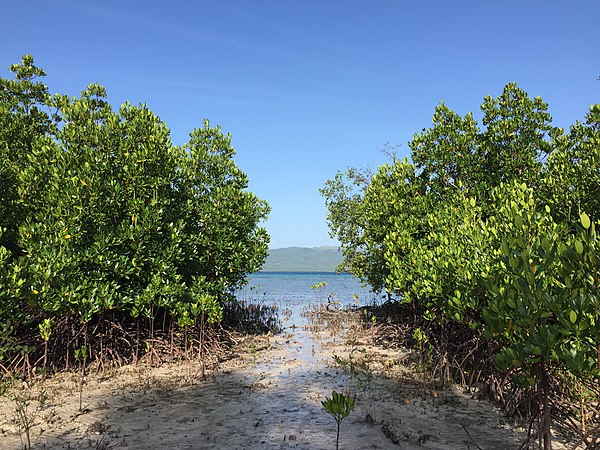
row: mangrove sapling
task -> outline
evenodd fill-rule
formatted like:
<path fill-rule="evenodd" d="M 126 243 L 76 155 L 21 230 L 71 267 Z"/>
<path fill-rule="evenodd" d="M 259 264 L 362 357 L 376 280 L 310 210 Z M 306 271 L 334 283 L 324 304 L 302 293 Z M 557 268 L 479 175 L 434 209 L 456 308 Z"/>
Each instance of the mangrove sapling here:
<path fill-rule="evenodd" d="M 334 390 L 331 398 L 327 397 L 322 403 L 323 409 L 335 419 L 337 427 L 336 438 L 336 450 L 339 448 L 339 440 L 340 426 L 344 418 L 346 418 L 354 408 L 356 398 L 348 393 L 344 394 L 339 393 Z"/>
<path fill-rule="evenodd" d="M 79 361 L 80 367 L 80 372 L 79 393 L 79 411 L 82 411 L 83 386 L 84 385 L 85 371 L 88 353 L 87 346 L 83 345 L 83 346 L 75 350 L 75 359 Z"/>
<path fill-rule="evenodd" d="M 253 361 L 253 365 L 256 366 L 257 362 L 257 355 L 259 350 L 259 346 L 257 342 L 253 340 L 252 344 L 251 345 L 251 350 Z"/>
<path fill-rule="evenodd" d="M 48 343 L 52 330 L 52 319 L 46 318 L 43 322 L 38 325 L 40 335 L 44 341 L 43 369 L 45 370 L 47 365 L 48 349 Z"/>
<path fill-rule="evenodd" d="M 356 381 L 358 389 L 362 390 L 363 394 L 368 392 L 370 397 L 370 390 L 373 373 L 369 367 L 368 363 L 364 362 L 357 364 L 354 361 L 352 356 L 353 350 L 350 355 L 348 360 L 333 354 L 333 361 L 337 364 Z"/>
<path fill-rule="evenodd" d="M 317 299 L 319 303 L 322 303 L 324 299 L 324 291 L 327 285 L 327 282 L 320 282 L 311 286 L 312 289 L 315 294 L 315 298 Z"/>
<path fill-rule="evenodd" d="M 18 429 L 23 448 L 27 449 L 31 449 L 31 431 L 35 423 L 36 418 L 42 410 L 47 399 L 46 390 L 40 389 L 35 396 L 33 392 L 33 384 L 29 382 L 24 382 L 23 390 L 15 389 L 9 394 L 15 405 L 15 412 L 14 419 Z M 23 435 L 25 435 L 26 444 L 23 441 Z M 31 405 L 34 401 L 35 406 Z"/>
<path fill-rule="evenodd" d="M 206 326 L 205 315 L 203 312 L 200 316 L 199 344 L 199 350 L 198 354 L 201 367 L 201 376 L 203 381 L 205 378 L 205 357 L 206 357 L 204 349 L 205 341 L 205 328 Z"/>
<path fill-rule="evenodd" d="M 412 333 L 412 338 L 416 341 L 420 361 L 421 369 L 425 374 L 427 367 L 432 363 L 432 348 L 429 342 L 429 338 L 425 332 L 420 327 L 416 327 Z"/>

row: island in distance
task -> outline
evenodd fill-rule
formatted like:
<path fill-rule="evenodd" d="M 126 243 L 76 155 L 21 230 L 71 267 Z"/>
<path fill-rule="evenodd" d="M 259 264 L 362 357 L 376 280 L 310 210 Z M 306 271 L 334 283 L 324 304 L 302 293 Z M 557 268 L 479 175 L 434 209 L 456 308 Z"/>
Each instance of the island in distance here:
<path fill-rule="evenodd" d="M 338 247 L 332 246 L 322 246 L 313 248 L 297 247 L 293 247 L 273 249 L 269 249 L 269 254 L 265 263 L 262 268 L 262 272 L 335 272 L 337 267 L 342 261 L 342 256 Z"/>

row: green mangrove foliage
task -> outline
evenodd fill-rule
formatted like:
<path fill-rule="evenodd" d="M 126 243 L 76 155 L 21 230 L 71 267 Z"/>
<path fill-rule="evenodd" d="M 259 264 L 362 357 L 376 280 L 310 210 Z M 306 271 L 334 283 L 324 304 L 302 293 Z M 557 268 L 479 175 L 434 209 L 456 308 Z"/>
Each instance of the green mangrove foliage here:
<path fill-rule="evenodd" d="M 436 353 L 433 369 L 443 382 L 453 379 L 465 383 L 479 383 L 510 411 L 522 411 L 529 404 L 537 405 L 528 412 L 540 422 L 538 435 L 546 449 L 551 445 L 550 422 L 552 417 L 578 432 L 584 445 L 598 445 L 600 414 L 589 399 L 598 399 L 600 374 L 600 305 L 597 292 L 600 284 L 597 228 L 600 215 L 600 105 L 592 105 L 584 123 L 577 122 L 568 132 L 552 126 L 547 106 L 539 97 L 532 99 L 514 84 L 508 84 L 498 98 L 486 97 L 482 105 L 482 128 L 470 113 L 462 118 L 442 103 L 435 111 L 432 127 L 416 134 L 409 144 L 412 162 L 405 158 L 382 166 L 371 176 L 355 169 L 340 173 L 321 190 L 325 198 L 331 234 L 341 242 L 345 269 L 399 301 L 397 307 L 412 315 L 406 318 Z M 582 403 L 579 409 L 573 399 L 586 397 L 589 409 Z M 532 402 L 518 400 L 524 392 Z"/>
<path fill-rule="evenodd" d="M 157 312 L 182 326 L 192 326 L 201 318 L 213 323 L 220 319 L 223 305 L 233 299 L 232 293 L 244 283 L 248 273 L 259 270 L 267 254 L 269 236 L 260 225 L 270 211 L 268 205 L 247 190 L 248 178 L 236 165 L 230 136 L 206 122 L 190 134 L 189 142 L 180 147 L 171 144 L 169 128 L 145 105 L 123 104 L 116 112 L 107 101 L 105 88 L 92 83 L 79 97 L 49 95 L 47 86 L 40 80 L 45 74 L 27 54 L 20 64 L 11 65 L 15 80 L 0 78 L 0 326 L 3 330 L 2 342 L 15 330 L 42 330 L 51 319 L 52 339 L 46 330 L 33 345 L 44 344 L 46 356 L 67 318 L 76 320 L 83 328 L 107 315 L 131 322 L 146 321 L 153 330 Z M 5 362 L 9 349 L 1 348 L 0 363 Z"/>

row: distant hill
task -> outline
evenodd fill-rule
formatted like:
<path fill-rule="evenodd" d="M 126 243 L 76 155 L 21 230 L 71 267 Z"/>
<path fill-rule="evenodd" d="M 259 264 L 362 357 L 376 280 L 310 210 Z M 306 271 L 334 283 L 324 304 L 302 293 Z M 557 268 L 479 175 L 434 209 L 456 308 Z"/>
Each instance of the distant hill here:
<path fill-rule="evenodd" d="M 263 266 L 262 271 L 285 272 L 334 272 L 342 260 L 341 253 L 337 247 L 327 246 L 313 248 L 293 247 L 274 249 L 270 249 L 266 262 Z"/>

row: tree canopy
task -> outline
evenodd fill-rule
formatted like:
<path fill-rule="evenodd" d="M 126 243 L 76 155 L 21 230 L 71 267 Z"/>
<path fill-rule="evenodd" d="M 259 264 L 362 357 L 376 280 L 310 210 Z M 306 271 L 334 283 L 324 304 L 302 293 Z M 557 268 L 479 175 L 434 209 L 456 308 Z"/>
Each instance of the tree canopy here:
<path fill-rule="evenodd" d="M 93 83 L 78 97 L 51 95 L 42 80 L 45 74 L 27 54 L 20 63 L 10 67 L 15 79 L 0 78 L 0 324 L 7 336 L 19 327 L 34 328 L 45 317 L 57 322 L 63 317 L 76 317 L 83 325 L 108 313 L 152 320 L 159 309 L 173 317 L 181 326 L 192 325 L 201 317 L 213 322 L 220 319 L 222 306 L 233 298 L 232 293 L 245 282 L 247 274 L 260 269 L 267 255 L 269 238 L 261 223 L 269 214 L 269 206 L 247 190 L 249 178 L 235 165 L 231 137 L 205 120 L 182 147 L 172 144 L 168 127 L 145 105 L 125 104 L 113 111 L 103 87 Z"/>
<path fill-rule="evenodd" d="M 536 386 L 546 399 L 557 398 L 551 380 L 574 380 L 589 387 L 600 378 L 600 284 L 597 228 L 600 217 L 600 105 L 592 105 L 584 123 L 576 122 L 567 132 L 554 126 L 546 103 L 539 97 L 532 99 L 513 82 L 497 97 L 486 96 L 481 106 L 482 126 L 469 113 L 463 118 L 443 103 L 435 109 L 432 127 L 418 132 L 408 144 L 412 157 L 383 165 L 372 176 L 353 168 L 339 173 L 323 187 L 331 234 L 340 240 L 344 257 L 343 268 L 404 304 L 411 304 L 427 322 L 416 322 L 414 336 L 423 336 L 423 326 L 430 331 L 426 341 L 436 346 L 441 365 L 450 365 L 450 359 L 466 361 L 477 352 L 466 341 L 459 355 L 449 355 L 448 348 L 463 336 L 474 336 L 474 343 L 485 337 L 498 369 L 513 375 L 511 379 L 519 386 Z M 541 427 L 544 440 L 549 441 L 550 405 L 539 400 L 544 422 Z M 465 376 L 462 363 L 456 363 L 463 380 Z"/>

